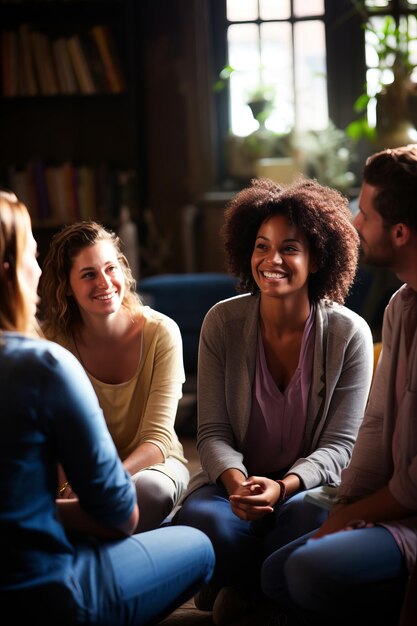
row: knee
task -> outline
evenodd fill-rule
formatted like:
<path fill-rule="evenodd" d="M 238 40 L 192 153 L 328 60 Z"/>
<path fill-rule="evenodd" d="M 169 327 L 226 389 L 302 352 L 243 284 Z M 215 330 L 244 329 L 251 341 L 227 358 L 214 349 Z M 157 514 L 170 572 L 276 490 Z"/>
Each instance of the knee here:
<path fill-rule="evenodd" d="M 288 593 L 293 602 L 305 609 L 311 611 L 322 611 L 324 606 L 330 606 L 345 586 L 343 582 L 343 574 L 335 563 L 334 554 L 320 552 L 315 550 L 315 545 L 307 544 L 291 554 L 284 566 L 284 574 Z"/>
<path fill-rule="evenodd" d="M 174 488 L 171 489 L 170 483 L 172 483 L 171 479 L 163 475 L 153 477 L 141 476 L 135 479 L 135 483 L 140 514 L 139 521 L 136 532 L 142 532 L 156 528 L 169 516 L 173 509 L 175 504 L 174 499 Z M 161 473 L 154 472 L 156 475 Z"/>
<path fill-rule="evenodd" d="M 200 565 L 208 581 L 211 577 L 215 566 L 215 554 L 213 546 L 208 536 L 199 529 L 186 526 L 179 525 L 168 527 L 164 529 L 165 537 L 172 541 L 172 543 L 180 553 L 183 560 L 189 558 L 192 563 Z"/>
<path fill-rule="evenodd" d="M 170 478 L 158 472 L 154 472 L 149 476 L 150 471 L 138 476 L 135 481 L 135 483 L 139 505 L 140 505 L 142 501 L 142 506 L 158 506 L 158 508 L 166 509 L 167 513 L 171 511 L 174 505 L 174 496 L 175 486 Z"/>
<path fill-rule="evenodd" d="M 314 589 L 319 575 L 316 569 L 317 563 L 311 562 L 311 559 L 306 556 L 304 552 L 301 550 L 295 552 L 289 557 L 284 566 L 284 575 L 289 595 L 295 603 L 305 608 L 313 610 L 313 603 L 312 599 L 315 595 Z"/>
<path fill-rule="evenodd" d="M 199 498 L 195 498 L 191 495 L 185 500 L 180 509 L 177 516 L 177 523 L 200 529 L 205 530 L 213 527 L 216 523 L 216 517 L 213 513 L 213 507 L 209 500 L 204 500 Z"/>
<path fill-rule="evenodd" d="M 285 604 L 285 596 L 287 595 L 286 582 L 284 574 L 284 565 L 285 559 L 280 557 L 279 552 L 276 552 L 265 560 L 261 569 L 261 587 L 264 594 L 269 598 L 283 605 Z"/>
<path fill-rule="evenodd" d="M 295 603 L 303 608 L 312 610 L 316 608 L 318 596 L 326 586 L 315 558 L 313 557 L 302 547 L 290 553 L 286 548 L 279 550 L 266 559 L 261 569 L 261 587 L 267 597 L 284 606 L 289 603 Z"/>

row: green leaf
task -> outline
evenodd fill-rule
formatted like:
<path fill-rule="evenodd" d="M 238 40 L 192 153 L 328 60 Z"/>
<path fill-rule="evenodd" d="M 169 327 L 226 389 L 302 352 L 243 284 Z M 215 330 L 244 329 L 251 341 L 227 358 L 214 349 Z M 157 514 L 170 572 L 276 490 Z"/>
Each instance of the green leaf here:
<path fill-rule="evenodd" d="M 363 120 L 359 119 L 352 122 L 347 126 L 345 131 L 347 135 L 352 141 L 357 142 L 364 135 L 363 128 Z"/>
<path fill-rule="evenodd" d="M 225 87 L 225 81 L 219 80 L 213 84 L 213 91 L 217 93 L 222 91 Z"/>
<path fill-rule="evenodd" d="M 376 129 L 369 126 L 366 116 L 364 116 L 354 121 L 347 126 L 345 131 L 348 137 L 354 142 L 358 142 L 361 138 L 365 138 L 374 143 L 376 136 Z"/>
<path fill-rule="evenodd" d="M 370 100 L 370 96 L 368 94 L 364 93 L 357 98 L 357 99 L 354 103 L 353 108 L 356 113 L 360 113 L 366 110 Z"/>
<path fill-rule="evenodd" d="M 222 69 L 219 74 L 219 78 L 223 81 L 227 80 L 229 79 L 231 75 L 235 70 L 231 65 L 225 65 Z"/>

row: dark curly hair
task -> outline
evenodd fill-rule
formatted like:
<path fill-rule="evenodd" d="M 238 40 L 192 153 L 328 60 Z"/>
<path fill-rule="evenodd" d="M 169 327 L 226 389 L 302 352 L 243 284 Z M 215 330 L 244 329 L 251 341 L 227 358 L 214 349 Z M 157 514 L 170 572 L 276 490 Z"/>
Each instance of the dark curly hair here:
<path fill-rule="evenodd" d="M 374 206 L 388 226 L 401 222 L 407 224 L 410 228 L 417 229 L 417 143 L 401 147 L 383 150 L 368 157 L 363 174 L 363 180 L 368 184 L 378 188 L 378 192 L 374 197 Z"/>
<path fill-rule="evenodd" d="M 224 224 L 221 229 L 228 263 L 229 272 L 238 277 L 238 287 L 240 291 L 254 293 L 259 290 L 251 272 L 251 259 L 257 234 L 262 223 L 270 217 L 278 214 L 283 215 L 304 233 L 309 243 L 310 251 L 317 264 L 318 271 L 310 275 L 309 284 L 309 298 L 316 303 L 320 299 L 343 303 L 354 280 L 357 268 L 359 249 L 359 237 L 352 223 L 352 218 L 347 199 L 339 191 L 320 185 L 316 180 L 300 178 L 285 188 L 268 179 L 252 179 L 250 186 L 237 193 L 226 208 Z"/>

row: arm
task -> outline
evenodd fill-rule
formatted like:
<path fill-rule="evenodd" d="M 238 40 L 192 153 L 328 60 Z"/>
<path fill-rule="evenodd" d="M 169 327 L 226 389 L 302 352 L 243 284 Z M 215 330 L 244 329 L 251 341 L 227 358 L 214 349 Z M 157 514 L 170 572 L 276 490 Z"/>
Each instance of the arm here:
<path fill-rule="evenodd" d="M 371 523 L 381 521 L 400 520 L 416 513 L 417 507 L 417 452 L 415 435 L 414 418 L 416 414 L 415 390 L 416 386 L 415 351 L 410 352 L 409 359 L 408 382 L 404 390 L 400 404 L 397 410 L 395 381 L 403 310 L 402 297 L 394 294 L 385 311 L 383 327 L 383 349 L 375 376 L 365 417 L 354 449 L 351 463 L 342 476 L 342 481 L 338 491 L 338 496 L 350 504 L 336 508 L 328 525 L 322 532 L 337 530 L 345 519 L 344 514 Z"/>
<path fill-rule="evenodd" d="M 243 339 L 240 329 L 240 320 L 235 324 L 233 318 L 234 337 L 228 336 L 228 325 L 230 329 L 229 313 L 224 311 L 225 303 L 219 303 L 206 314 L 200 334 L 198 368 L 198 422 L 197 447 L 202 467 L 208 475 L 211 482 L 215 483 L 220 480 L 229 492 L 248 475 L 243 462 L 243 455 L 238 449 L 238 442 L 242 438 L 239 432 L 245 429 L 245 423 L 250 409 L 251 395 L 251 382 L 249 378 L 251 374 L 246 371 L 241 374 L 242 369 L 246 368 L 245 358 L 242 354 Z M 246 405 L 242 413 L 238 407 L 239 403 Z M 227 389 L 227 385 L 236 389 L 231 394 Z M 236 359 L 241 362 L 235 367 Z M 232 397 L 235 392 L 236 398 Z"/>
<path fill-rule="evenodd" d="M 160 448 L 156 445 L 152 443 L 145 443 L 140 444 L 122 463 L 131 476 L 140 470 L 158 463 L 163 463 L 165 459 Z"/>
<path fill-rule="evenodd" d="M 373 382 L 364 418 L 359 431 L 349 466 L 343 471 L 341 484 L 338 489 L 338 496 L 345 499 L 356 499 L 370 494 L 387 485 L 391 475 L 392 467 L 390 469 L 387 459 L 391 458 L 391 441 L 384 442 L 384 419 L 391 422 L 389 429 L 393 428 L 393 413 L 392 398 L 388 392 L 391 386 L 389 378 L 392 355 L 392 324 L 387 314 L 390 304 L 384 313 L 383 334 L 383 347 Z"/>
<path fill-rule="evenodd" d="M 374 493 L 353 503 L 342 506 L 338 505 L 314 536 L 315 539 L 344 529 L 353 521 L 360 520 L 366 524 L 370 524 L 401 519 L 411 515 L 415 515 L 417 508 L 413 510 L 403 506 L 392 494 L 388 486 L 386 486 Z"/>
<path fill-rule="evenodd" d="M 54 443 L 56 459 L 77 494 L 78 498 L 57 500 L 57 508 L 62 517 L 63 523 L 71 529 L 108 537 L 118 537 L 131 534 L 136 526 L 139 515 L 136 502 L 136 493 L 133 485 L 122 465 L 106 425 L 97 397 L 83 368 L 73 355 L 58 346 L 53 345 L 47 363 L 48 371 L 45 377 L 45 392 L 42 399 L 45 427 Z"/>
<path fill-rule="evenodd" d="M 319 411 L 316 407 L 317 415 L 312 415 L 314 422 L 312 427 L 312 419 L 307 423 L 305 449 L 307 454 L 293 464 L 289 471 L 298 475 L 304 488 L 309 489 L 322 484 L 339 484 L 342 470 L 349 464 L 356 439 L 366 406 L 373 370 L 373 348 L 372 337 L 369 327 L 364 321 L 354 319 L 343 326 L 339 321 L 334 330 L 329 329 L 327 339 L 327 348 L 324 355 L 320 355 L 316 344 L 315 368 L 310 403 L 318 400 L 323 403 Z M 322 358 L 326 360 L 324 369 L 325 373 L 325 395 L 323 398 L 323 382 L 321 374 L 320 362 Z"/>
<path fill-rule="evenodd" d="M 76 531 L 81 533 L 88 534 L 107 539 L 119 539 L 132 534 L 137 526 L 139 519 L 139 510 L 136 504 L 129 518 L 113 528 L 101 523 L 88 513 L 81 507 L 78 499 L 58 499 L 56 502 L 59 515 L 64 526 L 69 530 Z"/>
<path fill-rule="evenodd" d="M 170 453 L 172 447 L 175 421 L 179 400 L 182 394 L 182 385 L 185 379 L 182 355 L 182 338 L 177 324 L 172 320 L 164 316 L 156 322 L 148 320 L 145 325 L 144 345 L 147 351 L 143 356 L 144 361 L 138 384 L 141 388 L 140 397 L 146 397 L 141 406 L 131 404 L 130 410 L 134 420 L 139 412 L 140 432 L 138 445 L 123 460 L 124 467 L 132 475 L 140 470 L 155 464 L 163 463 Z"/>

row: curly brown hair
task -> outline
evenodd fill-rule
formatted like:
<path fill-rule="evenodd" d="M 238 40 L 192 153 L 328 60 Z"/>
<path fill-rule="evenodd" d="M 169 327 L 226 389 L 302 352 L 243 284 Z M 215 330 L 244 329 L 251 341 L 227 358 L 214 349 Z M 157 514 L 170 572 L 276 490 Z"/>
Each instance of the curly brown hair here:
<path fill-rule="evenodd" d="M 122 305 L 133 314 L 143 305 L 136 291 L 136 282 L 133 276 L 127 259 L 122 252 L 120 239 L 114 232 L 93 221 L 82 221 L 67 226 L 54 235 L 43 264 L 41 282 L 40 280 L 42 313 L 42 326 L 44 334 L 50 339 L 61 335 L 65 337 L 70 337 L 74 329 L 82 323 L 81 317 L 77 303 L 69 293 L 70 287 L 70 272 L 72 268 L 74 258 L 86 247 L 92 246 L 101 241 L 108 241 L 113 244 L 125 281 L 125 291 Z"/>
<path fill-rule="evenodd" d="M 315 302 L 322 299 L 343 303 L 354 280 L 357 269 L 359 249 L 359 237 L 352 223 L 352 218 L 347 199 L 338 191 L 321 185 L 316 180 L 300 178 L 284 188 L 268 179 L 252 179 L 250 186 L 237 193 L 226 208 L 225 219 L 221 232 L 227 257 L 229 272 L 238 278 L 239 291 L 256 293 L 259 289 L 251 272 L 251 259 L 256 237 L 261 224 L 270 217 L 278 214 L 286 216 L 290 222 L 299 228 L 307 237 L 311 254 L 317 263 L 318 271 L 310 275 L 309 284 L 309 298 Z"/>

